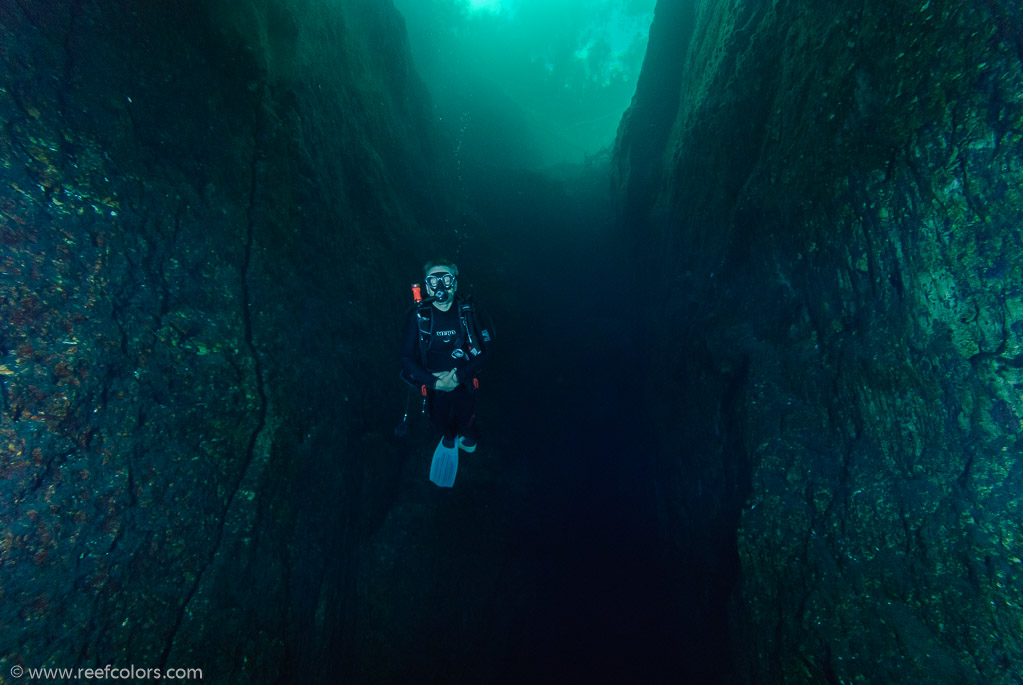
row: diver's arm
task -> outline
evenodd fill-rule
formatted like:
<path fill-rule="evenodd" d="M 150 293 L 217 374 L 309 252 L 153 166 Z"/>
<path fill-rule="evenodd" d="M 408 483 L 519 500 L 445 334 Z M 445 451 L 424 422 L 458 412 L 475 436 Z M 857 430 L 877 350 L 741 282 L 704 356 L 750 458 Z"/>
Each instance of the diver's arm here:
<path fill-rule="evenodd" d="M 416 386 L 426 385 L 429 389 L 435 387 L 437 379 L 431 372 L 423 367 L 420 361 L 419 338 L 419 327 L 417 315 L 414 311 L 408 316 L 402 338 L 400 355 L 402 378 Z"/>
<path fill-rule="evenodd" d="M 457 369 L 457 377 L 459 382 L 463 382 L 476 376 L 485 364 L 491 352 L 491 347 L 489 344 L 481 353 L 466 364 Z"/>
<path fill-rule="evenodd" d="M 493 345 L 493 332 L 491 323 L 485 314 L 474 311 L 474 320 L 473 325 L 475 329 L 474 336 L 477 340 L 476 344 L 481 351 L 479 355 L 471 357 L 467 363 L 458 369 L 457 377 L 460 382 L 464 382 L 476 376 L 492 355 Z"/>

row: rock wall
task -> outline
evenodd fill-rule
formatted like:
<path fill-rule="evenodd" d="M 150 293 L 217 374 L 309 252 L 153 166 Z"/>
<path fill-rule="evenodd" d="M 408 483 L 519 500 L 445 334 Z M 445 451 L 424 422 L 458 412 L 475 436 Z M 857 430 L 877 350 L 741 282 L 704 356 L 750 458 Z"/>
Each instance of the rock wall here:
<path fill-rule="evenodd" d="M 418 263 L 423 240 L 444 240 L 430 218 L 444 213 L 443 176 L 422 87 L 410 66 L 402 23 L 390 3 L 375 0 L 210 2 L 18 2 L 0 4 L 0 260 L 0 445 L 0 683 L 17 667 L 201 668 L 215 682 L 330 682 L 349 670 L 359 511 L 375 506 L 365 467 L 379 450 L 378 426 L 392 424 L 395 339 L 393 302 L 405 301 L 404 287 L 380 275 Z"/>
<path fill-rule="evenodd" d="M 659 343 L 654 388 L 673 398 L 659 418 L 667 436 L 661 450 L 665 536 L 680 563 L 732 527 L 741 564 L 732 604 L 738 682 L 1016 683 L 1023 667 L 1020 512 L 1023 501 L 1021 369 L 1023 365 L 1023 196 L 1023 12 L 1017 3 L 997 1 L 895 3 L 864 0 L 833 2 L 697 2 L 696 30 L 671 58 L 685 65 L 672 135 L 653 182 L 657 205 L 631 226 L 647 231 Z M 632 115 L 620 131 L 618 169 L 629 169 L 630 139 L 642 136 L 643 119 Z M 735 553 L 724 546 L 706 569 L 727 568 Z M 643 191 L 619 172 L 621 196 Z"/>

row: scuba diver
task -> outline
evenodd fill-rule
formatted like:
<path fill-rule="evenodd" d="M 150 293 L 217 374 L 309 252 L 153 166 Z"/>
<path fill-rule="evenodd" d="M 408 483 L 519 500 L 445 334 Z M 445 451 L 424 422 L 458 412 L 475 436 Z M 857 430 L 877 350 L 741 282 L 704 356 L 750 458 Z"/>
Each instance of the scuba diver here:
<path fill-rule="evenodd" d="M 489 356 L 492 337 L 492 327 L 469 297 L 455 296 L 458 289 L 458 268 L 451 260 L 438 259 L 424 265 L 426 295 L 424 299 L 418 283 L 412 286 L 415 303 L 407 318 L 401 344 L 401 378 L 422 394 L 431 422 L 444 433 L 432 457 L 430 480 L 441 487 L 453 487 L 458 464 L 458 451 L 474 452 L 477 446 L 478 433 L 475 421 L 475 392 L 478 388 L 477 374 Z"/>

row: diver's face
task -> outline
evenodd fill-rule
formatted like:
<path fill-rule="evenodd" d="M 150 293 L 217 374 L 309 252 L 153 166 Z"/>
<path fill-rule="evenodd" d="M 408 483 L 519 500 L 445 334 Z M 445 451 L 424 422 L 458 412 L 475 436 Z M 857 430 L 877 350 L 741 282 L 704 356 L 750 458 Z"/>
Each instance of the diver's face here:
<path fill-rule="evenodd" d="M 428 295 L 433 297 L 439 290 L 446 290 L 449 296 L 453 295 L 457 289 L 457 280 L 448 267 L 442 265 L 431 268 L 426 276 L 425 283 Z"/>

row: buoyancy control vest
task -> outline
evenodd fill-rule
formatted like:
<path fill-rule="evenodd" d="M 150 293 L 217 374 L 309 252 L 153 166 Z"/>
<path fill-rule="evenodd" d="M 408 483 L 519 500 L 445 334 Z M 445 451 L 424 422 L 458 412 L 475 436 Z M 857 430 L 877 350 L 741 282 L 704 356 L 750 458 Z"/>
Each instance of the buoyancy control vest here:
<path fill-rule="evenodd" d="M 457 359 L 464 357 L 470 361 L 485 352 L 485 346 L 491 342 L 491 330 L 480 327 L 472 297 L 456 299 L 454 305 L 457 310 L 459 323 L 453 346 L 452 357 Z M 431 303 L 420 303 L 413 306 L 416 312 L 418 331 L 419 360 L 423 368 L 428 368 L 427 363 L 429 351 L 435 340 L 435 324 L 438 317 Z M 428 388 L 424 385 L 420 385 L 403 373 L 402 379 L 425 395 Z M 474 388 L 479 388 L 478 378 L 473 377 L 471 383 Z"/>

